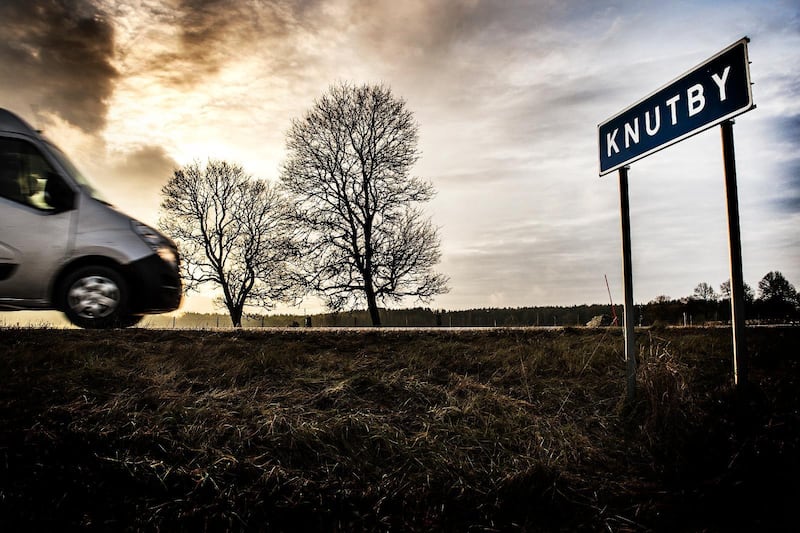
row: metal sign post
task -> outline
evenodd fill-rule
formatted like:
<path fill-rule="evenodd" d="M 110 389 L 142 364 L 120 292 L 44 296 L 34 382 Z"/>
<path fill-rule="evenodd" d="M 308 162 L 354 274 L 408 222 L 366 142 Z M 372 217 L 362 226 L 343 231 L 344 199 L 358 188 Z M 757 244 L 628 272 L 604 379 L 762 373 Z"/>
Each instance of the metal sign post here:
<path fill-rule="evenodd" d="M 619 168 L 619 180 L 622 242 L 623 264 L 624 298 L 624 336 L 625 344 L 624 349 L 626 365 L 626 399 L 630 402 L 635 399 L 636 381 L 636 347 L 634 331 L 635 318 L 634 313 L 632 263 L 632 256 L 630 232 L 631 228 L 630 221 L 628 185 L 628 166 Z"/>
<path fill-rule="evenodd" d="M 748 380 L 748 359 L 745 341 L 745 320 L 744 287 L 738 203 L 738 195 L 733 136 L 733 120 L 721 123 L 721 132 L 726 191 L 729 235 L 731 284 L 731 322 L 732 326 L 734 383 L 737 387 L 746 385 Z"/>

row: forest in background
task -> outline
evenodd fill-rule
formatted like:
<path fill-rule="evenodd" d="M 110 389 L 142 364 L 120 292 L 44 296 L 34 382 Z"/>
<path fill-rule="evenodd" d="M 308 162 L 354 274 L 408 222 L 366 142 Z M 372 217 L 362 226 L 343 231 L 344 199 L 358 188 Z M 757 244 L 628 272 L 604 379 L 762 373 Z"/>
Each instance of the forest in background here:
<path fill-rule="evenodd" d="M 421 307 L 402 309 L 379 308 L 380 324 L 389 327 L 519 327 L 582 326 L 597 327 L 622 325 L 623 306 L 610 304 L 584 304 L 571 306 L 538 306 L 510 308 L 479 308 L 463 310 L 450 310 Z M 729 323 L 731 315 L 730 282 L 721 283 L 719 293 L 709 283 L 698 283 L 691 296 L 674 299 L 663 294 L 646 303 L 635 305 L 634 316 L 636 326 L 715 326 Z M 800 298 L 796 289 L 778 270 L 765 275 L 758 285 L 758 296 L 748 284 L 744 285 L 745 312 L 748 324 L 792 324 L 800 322 Z M 367 309 L 306 315 L 290 314 L 245 313 L 242 318 L 242 327 L 364 327 L 373 323 Z M 208 328 L 232 326 L 231 319 L 225 314 L 185 313 L 181 315 L 147 317 L 142 325 L 152 327 Z"/>
<path fill-rule="evenodd" d="M 566 326 L 621 326 L 623 306 L 591 305 L 508 308 L 482 308 L 450 311 L 421 307 L 406 309 L 380 309 L 383 326 L 388 327 L 527 327 Z M 684 299 L 653 302 L 636 305 L 636 326 L 724 325 L 730 321 L 730 305 L 728 300 L 710 301 Z M 361 327 L 370 325 L 370 315 L 365 309 L 356 311 L 307 315 L 285 314 L 247 314 L 242 321 L 243 327 Z M 225 314 L 203 313 L 185 313 L 179 316 L 154 315 L 146 317 L 141 326 L 163 328 L 202 328 L 231 327 L 230 317 Z M 748 324 L 796 323 L 800 318 L 796 309 L 773 308 L 766 304 L 756 301 L 747 305 Z M 618 319 L 614 325 L 614 315 Z"/>

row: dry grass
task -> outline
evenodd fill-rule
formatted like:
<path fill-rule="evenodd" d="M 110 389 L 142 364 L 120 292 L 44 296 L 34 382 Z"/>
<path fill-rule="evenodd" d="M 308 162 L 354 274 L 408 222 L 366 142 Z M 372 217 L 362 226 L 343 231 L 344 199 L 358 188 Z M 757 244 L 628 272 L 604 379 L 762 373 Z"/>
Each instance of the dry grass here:
<path fill-rule="evenodd" d="M 762 486 L 767 477 L 791 480 L 798 475 L 800 329 L 752 330 L 754 389 L 738 395 L 728 386 L 730 341 L 726 330 L 680 329 L 640 334 L 639 401 L 625 406 L 621 332 L 613 330 L 490 330 L 478 332 L 330 331 L 227 332 L 130 330 L 113 332 L 0 328 L 0 474 L 0 526 L 75 528 L 154 530 L 386 531 L 723 530 L 733 526 L 780 527 L 781 511 L 800 494 Z M 727 509 L 738 504 L 747 514 L 725 515 Z"/>

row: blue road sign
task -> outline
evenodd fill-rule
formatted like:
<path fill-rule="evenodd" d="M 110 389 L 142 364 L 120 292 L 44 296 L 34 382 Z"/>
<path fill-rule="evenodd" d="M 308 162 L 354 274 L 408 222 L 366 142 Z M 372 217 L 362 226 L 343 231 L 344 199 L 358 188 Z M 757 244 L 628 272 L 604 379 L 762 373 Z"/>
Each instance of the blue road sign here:
<path fill-rule="evenodd" d="M 745 37 L 668 84 L 599 125 L 599 149 L 600 175 L 604 175 L 717 124 L 754 108 L 752 96 L 747 49 L 749 39 Z"/>

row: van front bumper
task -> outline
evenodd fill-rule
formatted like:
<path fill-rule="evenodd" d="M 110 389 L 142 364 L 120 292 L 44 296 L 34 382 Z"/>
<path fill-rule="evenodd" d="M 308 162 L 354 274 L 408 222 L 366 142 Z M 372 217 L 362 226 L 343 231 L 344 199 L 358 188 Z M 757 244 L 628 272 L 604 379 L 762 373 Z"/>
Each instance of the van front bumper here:
<path fill-rule="evenodd" d="M 181 304 L 183 292 L 182 283 L 177 270 L 171 265 L 161 259 L 157 254 L 154 254 L 133 262 L 127 265 L 126 277 L 131 286 L 130 309 L 133 314 L 167 312 L 177 309 Z"/>

